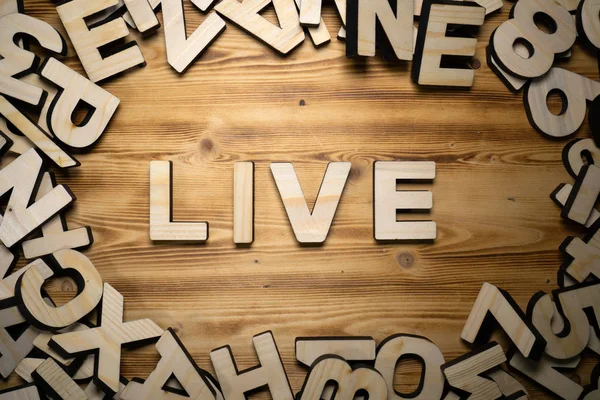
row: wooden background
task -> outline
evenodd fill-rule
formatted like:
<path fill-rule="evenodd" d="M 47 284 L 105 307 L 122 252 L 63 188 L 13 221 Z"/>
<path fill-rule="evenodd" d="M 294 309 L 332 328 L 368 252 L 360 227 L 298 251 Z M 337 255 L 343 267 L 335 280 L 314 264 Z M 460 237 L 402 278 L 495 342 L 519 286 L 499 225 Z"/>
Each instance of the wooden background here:
<path fill-rule="evenodd" d="M 379 342 L 393 333 L 423 334 L 439 345 L 448 361 L 468 351 L 459 334 L 484 280 L 508 290 L 523 309 L 535 291 L 556 289 L 556 273 L 562 258 L 557 248 L 566 236 L 583 232 L 560 218 L 558 207 L 547 197 L 560 182 L 573 183 L 561 163 L 561 151 L 566 142 L 545 139 L 528 124 L 520 94 L 511 94 L 487 67 L 484 50 L 492 30 L 508 18 L 509 2 L 501 12 L 488 17 L 479 34 L 477 59 L 481 61 L 472 90 L 419 88 L 410 81 L 410 63 L 387 64 L 380 58 L 346 59 L 344 43 L 334 38 L 341 24 L 332 3 L 325 6 L 324 14 L 333 42 L 315 50 L 309 38 L 286 58 L 281 56 L 229 23 L 224 33 L 183 76 L 167 65 L 162 28 L 147 40 L 134 33 L 148 64 L 102 85 L 121 99 L 120 109 L 93 152 L 78 156 L 83 166 L 57 177 L 74 191 L 79 200 L 67 217 L 71 226 L 91 225 L 96 241 L 86 253 L 106 280 L 125 296 L 125 319 L 150 317 L 163 327 L 174 327 L 200 366 L 211 371 L 209 351 L 230 343 L 240 369 L 256 364 L 251 336 L 270 329 L 274 334 L 294 390 L 298 392 L 307 371 L 294 361 L 294 337 L 318 335 L 371 335 Z M 434 209 L 431 215 L 439 227 L 435 244 L 378 244 L 373 240 L 372 167 L 375 160 L 428 160 L 437 162 L 437 180 L 423 188 L 434 192 Z M 307 247 L 297 244 L 269 169 L 269 162 L 293 162 L 311 208 L 328 161 L 352 161 L 351 174 L 325 246 Z M 152 159 L 174 161 L 174 215 L 177 220 L 210 221 L 210 238 L 206 244 L 153 244 L 149 239 L 149 164 Z M 232 240 L 233 163 L 249 160 L 255 161 L 255 243 L 249 248 L 236 248 Z M 148 376 L 158 359 L 152 345 L 136 351 L 125 351 L 121 371 L 127 378 Z M 560 65 L 597 81 L 599 68 L 594 55 L 576 44 L 571 59 Z M 26 12 L 64 31 L 52 3 L 47 0 L 26 0 Z M 396 389 L 408 393 L 418 385 L 419 363 L 403 361 L 396 376 Z M 73 281 L 56 279 L 47 285 L 60 304 L 75 295 Z M 583 384 L 589 382 L 589 372 L 598 359 L 587 355 L 580 370 L 567 374 Z M 185 0 L 188 35 L 205 17 Z M 81 73 L 82 69 L 71 47 L 66 63 Z M 533 399 L 548 397 L 527 383 Z M 589 135 L 587 123 L 576 136 Z M 504 333 L 494 337 L 508 344 Z M 14 375 L 7 384 L 18 383 Z"/>

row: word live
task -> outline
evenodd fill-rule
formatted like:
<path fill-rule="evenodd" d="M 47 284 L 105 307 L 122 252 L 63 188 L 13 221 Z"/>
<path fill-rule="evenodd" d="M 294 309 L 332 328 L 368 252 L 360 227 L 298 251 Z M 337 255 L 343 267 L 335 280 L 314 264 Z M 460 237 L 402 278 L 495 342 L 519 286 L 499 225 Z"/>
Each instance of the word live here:
<path fill-rule="evenodd" d="M 430 220 L 408 221 L 397 221 L 397 212 L 418 211 L 425 212 L 433 208 L 433 194 L 428 190 L 397 191 L 397 182 L 425 182 L 435 180 L 436 166 L 434 162 L 378 161 L 374 164 L 374 238 L 379 241 L 420 240 L 434 240 L 436 236 L 436 223 Z M 270 168 L 296 238 L 301 243 L 323 243 L 326 239 L 351 169 L 351 162 L 330 162 L 327 167 L 312 212 L 308 208 L 303 192 L 292 163 L 271 163 Z M 175 222 L 172 217 L 172 195 L 173 175 L 171 161 L 153 161 L 150 165 L 150 239 L 157 241 L 207 241 L 209 234 L 209 222 Z M 233 241 L 238 244 L 251 244 L 254 240 L 254 162 L 235 162 L 234 167 L 234 224 Z"/>

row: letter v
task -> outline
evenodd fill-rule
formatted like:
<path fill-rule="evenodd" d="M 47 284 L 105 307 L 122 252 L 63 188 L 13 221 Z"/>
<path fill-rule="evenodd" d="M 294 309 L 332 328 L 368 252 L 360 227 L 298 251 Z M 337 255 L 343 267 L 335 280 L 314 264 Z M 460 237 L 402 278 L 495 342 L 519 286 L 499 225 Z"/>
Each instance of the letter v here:
<path fill-rule="evenodd" d="M 223 32 L 226 27 L 224 20 L 215 13 L 211 13 L 189 38 L 186 38 L 186 32 L 184 14 L 182 0 L 162 0 L 162 10 L 168 63 L 179 73 L 184 72 L 195 59 Z"/>

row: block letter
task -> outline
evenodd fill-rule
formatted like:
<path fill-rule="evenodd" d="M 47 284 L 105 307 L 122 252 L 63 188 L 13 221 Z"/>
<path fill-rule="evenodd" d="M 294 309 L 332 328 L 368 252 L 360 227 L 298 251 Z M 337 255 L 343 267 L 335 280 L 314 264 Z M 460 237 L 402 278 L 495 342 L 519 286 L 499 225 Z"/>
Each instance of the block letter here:
<path fill-rule="evenodd" d="M 182 0 L 162 0 L 162 9 L 163 15 L 167 56 L 169 64 L 179 73 L 184 72 L 199 55 L 225 30 L 226 26 L 224 20 L 215 13 L 211 13 L 189 38 L 186 38 L 186 33 L 185 20 Z"/>
<path fill-rule="evenodd" d="M 234 228 L 234 243 L 239 244 L 251 244 L 254 240 L 254 162 L 236 162 L 234 165 Z"/>
<path fill-rule="evenodd" d="M 402 60 L 413 60 L 413 18 L 414 0 L 347 0 L 346 48 L 347 57 L 358 56 L 375 56 L 376 47 L 380 48 L 386 58 Z M 382 28 L 377 28 L 377 20 Z"/>
<path fill-rule="evenodd" d="M 467 342 L 473 344 L 481 334 L 482 339 L 488 338 L 491 333 L 492 323 L 491 316 L 496 320 L 525 357 L 539 359 L 543 352 L 546 342 L 534 326 L 526 321 L 526 317 L 516 303 L 508 293 L 488 283 L 484 283 L 481 289 L 461 334 L 461 338 Z"/>
<path fill-rule="evenodd" d="M 241 2 L 234 0 L 225 0 L 215 6 L 215 10 L 220 14 L 250 34 L 284 55 L 288 53 L 303 42 L 305 37 L 304 32 L 299 22 L 299 17 L 294 0 L 272 0 L 279 23 L 281 27 L 276 26 L 257 13 L 271 3 L 270 1 L 258 0 L 248 0 Z"/>
<path fill-rule="evenodd" d="M 441 368 L 445 361 L 442 353 L 437 346 L 426 338 L 409 335 L 398 334 L 388 337 L 379 345 L 375 365 L 375 369 L 381 373 L 385 380 L 387 385 L 388 400 L 394 400 L 413 399 L 418 400 L 437 399 L 441 399 L 444 389 L 445 378 L 442 373 Z M 402 394 L 394 390 L 394 378 L 397 364 L 400 360 L 406 357 L 416 359 L 421 362 L 422 366 L 420 385 L 413 393 L 407 394 Z"/>
<path fill-rule="evenodd" d="M 105 282 L 98 327 L 88 330 L 55 335 L 50 342 L 50 346 L 65 358 L 97 351 L 94 383 L 104 391 L 110 394 L 116 393 L 119 389 L 121 350 L 122 345 L 145 344 L 159 338 L 164 331 L 151 320 L 146 319 L 129 322 L 123 322 L 123 296 L 110 285 Z"/>
<path fill-rule="evenodd" d="M 433 180 L 435 176 L 435 162 L 399 162 L 377 161 L 374 165 L 374 235 L 376 240 L 432 240 L 436 238 L 436 224 L 432 221 L 397 221 L 397 210 L 430 210 L 433 205 L 433 197 L 430 191 L 396 191 L 396 184 L 398 180 Z"/>
<path fill-rule="evenodd" d="M 245 393 L 267 386 L 273 399 L 284 400 L 293 400 L 294 397 L 272 333 L 269 331 L 253 337 L 254 346 L 260 363 L 257 367 L 244 371 L 238 371 L 230 347 L 226 346 L 214 350 L 209 354 L 223 393 L 224 398 L 228 400 L 246 400 Z"/>
<path fill-rule="evenodd" d="M 69 147 L 82 150 L 88 149 L 98 141 L 119 105 L 119 99 L 97 85 L 77 73 L 54 58 L 48 58 L 44 63 L 40 71 L 40 75 L 49 82 L 59 87 L 59 91 L 53 99 L 47 114 L 47 124 L 51 133 Z M 77 125 L 73 123 L 71 117 L 78 104 L 83 101 L 92 108 L 81 123 Z"/>
<path fill-rule="evenodd" d="M 368 393 L 368 400 L 386 400 L 387 396 L 387 388 L 385 380 L 377 370 L 369 367 L 363 367 L 353 370 L 347 362 L 339 356 L 326 355 L 319 358 L 314 362 L 298 396 L 299 400 L 309 400 L 320 399 L 327 385 L 333 382 L 337 383 L 337 389 L 335 392 L 335 400 L 351 400 L 355 398 L 355 394 L 359 391 Z"/>
<path fill-rule="evenodd" d="M 60 185 L 54 188 L 46 195 L 39 200 L 30 205 L 30 201 L 33 197 L 34 188 L 42 172 L 42 159 L 35 149 L 30 149 L 0 171 L 0 196 L 10 192 L 10 196 L 4 217 L 0 221 L 0 239 L 5 246 L 10 248 L 36 229 L 75 200 L 75 198 L 66 186 Z"/>
<path fill-rule="evenodd" d="M 271 170 L 297 240 L 301 243 L 323 243 L 326 239 L 329 231 L 346 182 L 351 168 L 351 162 L 331 162 L 328 166 L 317 197 L 312 213 L 308 209 L 301 187 L 292 164 L 288 163 L 271 163 Z"/>
<path fill-rule="evenodd" d="M 483 24 L 485 16 L 485 9 L 475 3 L 446 0 L 425 2 L 422 10 L 415 50 L 412 72 L 412 80 L 419 85 L 430 85 L 445 86 L 468 87 L 472 86 L 474 79 L 474 70 L 470 68 L 441 68 L 442 59 L 450 56 L 471 57 L 475 55 L 477 40 L 473 38 L 455 37 L 445 36 L 449 25 L 466 25 L 479 26 Z"/>
<path fill-rule="evenodd" d="M 81 62 L 91 82 L 98 82 L 125 71 L 135 66 L 144 66 L 145 62 L 141 52 L 135 41 L 129 42 L 121 46 L 114 46 L 106 52 L 101 53 L 100 48 L 126 37 L 130 33 L 122 17 L 115 18 L 105 23 L 101 22 L 89 29 L 84 19 L 118 4 L 118 0 L 98 0 L 90 2 L 89 0 L 73 0 L 57 7 L 57 11 Z"/>
<path fill-rule="evenodd" d="M 160 241 L 205 241 L 208 239 L 209 227 L 208 222 L 172 222 L 172 163 L 169 161 L 152 161 L 150 165 L 150 236 L 151 240 Z"/>
<path fill-rule="evenodd" d="M 482 348 L 462 356 L 443 365 L 441 368 L 451 387 L 470 394 L 468 397 L 471 400 L 489 400 L 501 398 L 503 395 L 498 386 L 494 381 L 483 377 L 484 373 L 498 367 L 506 361 L 506 357 L 500 345 L 495 342 L 492 342 Z"/>
<path fill-rule="evenodd" d="M 52 255 L 52 262 L 54 270 L 44 263 L 40 263 L 23 274 L 16 285 L 15 295 L 19 301 L 19 310 L 31 324 L 41 329 L 49 330 L 62 329 L 76 322 L 87 315 L 96 308 L 102 297 L 102 278 L 92 263 L 85 255 L 73 250 L 59 250 Z M 40 294 L 43 283 L 57 273 L 69 273 L 78 286 L 78 295 L 66 304 L 59 307 L 54 307 L 47 304 Z"/>

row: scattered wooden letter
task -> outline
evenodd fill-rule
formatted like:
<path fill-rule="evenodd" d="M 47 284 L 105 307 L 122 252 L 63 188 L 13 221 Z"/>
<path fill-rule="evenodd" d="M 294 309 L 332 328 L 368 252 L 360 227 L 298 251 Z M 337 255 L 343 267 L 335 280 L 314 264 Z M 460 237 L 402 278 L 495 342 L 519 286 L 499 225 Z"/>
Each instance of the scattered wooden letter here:
<path fill-rule="evenodd" d="M 491 342 L 477 350 L 464 355 L 443 365 L 441 368 L 451 387 L 470 394 L 468 397 L 471 400 L 491 400 L 501 398 L 503 395 L 496 383 L 492 380 L 481 377 L 487 372 L 498 367 L 507 360 L 502 348 L 497 342 Z"/>
<path fill-rule="evenodd" d="M 0 301 L 0 354 L 3 354 L 0 358 L 0 377 L 6 379 L 34 347 L 33 342 L 39 333 L 37 329 L 28 325 L 18 338 L 13 338 L 8 329 L 8 328 L 27 323 L 20 313 L 16 305 L 15 298 Z"/>
<path fill-rule="evenodd" d="M 590 338 L 590 324 L 585 309 L 589 308 L 596 317 L 596 322 L 600 316 L 600 283 L 591 282 L 579 284 L 565 288 L 559 289 L 552 292 L 556 306 L 564 323 L 563 331 L 554 334 L 552 322 L 555 312 L 554 305 L 551 298 L 543 292 L 538 292 L 530 301 L 528 308 L 528 313 L 533 324 L 547 342 L 544 352 L 555 359 L 564 360 L 578 356 L 588 345 Z M 600 328 L 595 324 L 596 334 L 600 334 Z"/>
<path fill-rule="evenodd" d="M 5 246 L 9 248 L 13 246 L 75 200 L 74 196 L 66 186 L 60 185 L 54 188 L 45 196 L 31 204 L 29 200 L 33 198 L 35 186 L 42 172 L 42 159 L 35 149 L 31 149 L 24 154 L 20 156 L 0 171 L 0 196 L 10 192 L 10 198 L 0 225 L 0 239 Z"/>
<path fill-rule="evenodd" d="M 62 329 L 78 321 L 94 310 L 102 298 L 102 278 L 92 263 L 85 255 L 73 250 L 60 250 L 52 254 L 51 262 L 53 269 L 44 263 L 40 263 L 27 271 L 20 277 L 16 287 L 15 294 L 19 302 L 19 310 L 31 324 L 41 329 L 50 330 Z M 53 307 L 45 302 L 40 293 L 45 280 L 49 279 L 57 273 L 68 273 L 74 280 L 78 287 L 78 295 L 63 306 Z"/>
<path fill-rule="evenodd" d="M 543 352 L 546 342 L 534 326 L 530 324 L 517 304 L 512 298 L 509 293 L 486 282 L 482 287 L 461 334 L 461 338 L 472 345 L 479 338 L 483 339 L 488 337 L 493 327 L 491 316 L 497 321 L 524 356 L 533 359 L 539 359 Z"/>
<path fill-rule="evenodd" d="M 576 139 L 568 143 L 563 149 L 562 158 L 564 166 L 572 177 L 577 178 L 584 164 L 583 159 L 585 158 L 588 164 L 592 164 L 600 166 L 600 150 L 591 138 L 584 139 Z"/>
<path fill-rule="evenodd" d="M 320 357 L 326 355 L 335 355 L 341 357 L 347 361 L 352 361 L 371 362 L 375 360 L 376 352 L 376 341 L 371 337 L 298 337 L 295 341 L 295 347 L 296 359 L 305 366 L 309 367 Z M 328 400 L 332 399 L 336 389 L 335 384 L 327 384 L 323 392 L 320 399 Z M 360 398 L 353 400 L 359 400 Z"/>
<path fill-rule="evenodd" d="M 64 357 L 80 355 L 97 352 L 96 358 L 94 383 L 108 394 L 115 394 L 119 389 L 121 350 L 122 345 L 144 344 L 155 340 L 161 336 L 164 331 L 150 319 L 137 320 L 130 322 L 123 322 L 123 296 L 110 285 L 105 283 L 99 319 L 99 326 L 92 329 L 78 332 L 72 332 L 53 336 L 49 344 L 53 348 Z"/>
<path fill-rule="evenodd" d="M 24 257 L 28 259 L 36 258 L 51 254 L 59 250 L 70 249 L 79 249 L 87 247 L 93 243 L 93 237 L 91 229 L 89 226 L 79 228 L 69 231 L 64 213 L 62 212 L 49 219 L 42 227 L 42 236 L 37 238 L 27 240 L 22 243 Z M 57 184 L 53 173 L 46 172 L 43 176 L 36 195 L 36 201 L 38 201 L 52 190 Z"/>
<path fill-rule="evenodd" d="M 135 66 L 145 66 L 144 58 L 135 41 L 129 42 L 123 45 L 113 46 L 108 50 L 100 52 L 100 48 L 105 48 L 109 44 L 126 37 L 129 33 L 127 26 L 122 17 L 114 18 L 107 22 L 102 21 L 97 25 L 89 28 L 84 18 L 91 16 L 118 4 L 118 0 L 98 0 L 91 2 L 87 0 L 73 0 L 57 7 L 56 9 L 83 66 L 90 80 L 94 82 L 98 82 L 123 72 Z"/>
<path fill-rule="evenodd" d="M 577 18 L 576 16 L 577 29 L 578 35 L 597 49 L 600 50 L 600 20 L 599 16 L 600 10 L 600 0 L 581 0 L 577 9 Z"/>
<path fill-rule="evenodd" d="M 286 54 L 302 43 L 305 37 L 303 29 L 300 25 L 298 13 L 295 5 L 294 0 L 247 0 L 241 3 L 236 0 L 225 0 L 215 6 L 215 10 L 220 14 L 250 34 L 268 45 L 282 54 Z M 273 3 L 280 27 L 273 24 L 257 13 L 272 2 Z"/>
<path fill-rule="evenodd" d="M 183 73 L 202 52 L 225 30 L 226 26 L 224 20 L 215 13 L 211 13 L 188 39 L 187 38 L 182 0 L 162 0 L 162 9 L 164 25 L 167 58 L 170 65 L 179 73 Z"/>
<path fill-rule="evenodd" d="M 22 386 L 9 388 L 4 390 L 0 390 L 0 400 L 37 400 L 44 399 L 40 393 L 36 385 L 31 383 Z"/>
<path fill-rule="evenodd" d="M 124 0 L 124 3 L 139 32 L 143 35 L 147 35 L 156 31 L 161 26 L 148 0 Z"/>
<path fill-rule="evenodd" d="M 98 141 L 115 112 L 120 102 L 119 99 L 89 80 L 80 75 L 65 65 L 53 58 L 47 58 L 40 70 L 40 75 L 49 82 L 60 88 L 58 92 L 54 97 L 47 113 L 47 124 L 51 133 L 69 147 L 84 150 L 88 149 Z M 80 102 L 84 102 L 92 108 L 81 123 L 73 124 L 71 117 L 77 106 Z"/>
<path fill-rule="evenodd" d="M 600 95 L 600 83 L 577 74 L 560 68 L 552 68 L 548 73 L 535 79 L 527 86 L 524 96 L 524 105 L 530 124 L 542 134 L 555 138 L 567 137 L 577 131 L 584 121 L 586 113 L 587 101 L 591 101 Z M 558 93 L 562 99 L 562 109 L 560 114 L 556 115 L 548 109 L 547 98 L 550 93 Z"/>
<path fill-rule="evenodd" d="M 226 346 L 211 351 L 210 357 L 224 396 L 228 400 L 246 400 L 245 393 L 253 391 L 267 386 L 272 398 L 280 400 L 293 400 L 294 398 L 291 387 L 287 378 L 286 372 L 274 339 L 272 332 L 268 331 L 253 337 L 253 342 L 260 364 L 259 366 L 243 371 L 239 371 L 236 364 L 230 347 Z"/>
<path fill-rule="evenodd" d="M 32 383 L 33 381 L 32 374 L 39 365 L 45 361 L 45 359 L 35 358 L 24 358 L 17 366 L 14 372 L 18 375 L 25 381 L 28 383 Z"/>
<path fill-rule="evenodd" d="M 152 161 L 150 164 L 150 236 L 151 240 L 160 241 L 207 241 L 209 232 L 209 226 L 208 222 L 172 222 L 172 187 L 173 183 L 172 174 L 172 162 L 168 161 Z"/>
<path fill-rule="evenodd" d="M 433 180 L 435 176 L 435 162 L 409 162 L 375 161 L 374 166 L 374 236 L 376 240 L 432 240 L 436 238 L 436 223 L 432 221 L 397 221 L 397 210 L 430 210 L 433 205 L 433 194 L 429 191 L 396 191 L 397 180 Z"/>
<path fill-rule="evenodd" d="M 236 162 L 234 165 L 234 224 L 233 229 L 234 243 L 239 244 L 251 244 L 254 240 L 254 162 Z"/>
<path fill-rule="evenodd" d="M 328 164 L 312 213 L 308 208 L 304 195 L 293 166 L 291 163 L 271 163 L 270 167 L 296 238 L 301 243 L 323 243 L 327 237 L 351 168 L 351 162 L 332 162 Z"/>
<path fill-rule="evenodd" d="M 398 333 L 387 338 L 378 346 L 375 368 L 385 379 L 387 386 L 387 400 L 413 399 L 418 400 L 441 399 L 444 391 L 445 379 L 440 368 L 445 362 L 442 352 L 434 343 L 423 337 Z M 394 390 L 394 380 L 397 363 L 404 358 L 416 359 L 422 363 L 420 384 L 413 393 L 400 393 Z"/>
<path fill-rule="evenodd" d="M 578 237 L 569 237 L 563 241 L 560 247 L 561 252 L 565 255 L 565 260 L 561 266 L 561 270 L 563 270 L 578 282 L 584 283 L 591 275 L 600 280 L 600 223 L 596 222 L 590 229 L 588 233 L 582 240 Z"/>
<path fill-rule="evenodd" d="M 514 400 L 528 400 L 529 396 L 528 392 L 522 384 L 515 378 L 501 368 L 490 371 L 485 376 L 493 380 L 497 384 L 505 399 Z"/>
<path fill-rule="evenodd" d="M 34 145 L 60 168 L 68 168 L 77 167 L 81 164 L 68 153 L 46 132 L 33 122 L 10 103 L 5 97 L 0 95 L 0 116 L 4 118 L 19 133 L 27 138 Z M 26 152 L 32 149 L 23 150 Z"/>
<path fill-rule="evenodd" d="M 600 193 L 600 168 L 594 165 L 587 165 L 582 167 L 565 205 L 561 212 L 562 217 L 585 225 L 588 220 Z"/>
<path fill-rule="evenodd" d="M 572 369 L 576 368 L 580 361 L 579 357 L 568 360 L 556 360 L 545 355 L 538 361 L 534 361 L 523 357 L 520 353 L 516 352 L 509 352 L 508 361 L 509 359 L 509 366 L 526 376 L 534 382 L 565 400 L 578 400 L 584 388 L 555 369 Z"/>
<path fill-rule="evenodd" d="M 528 80 L 523 79 L 515 77 L 503 70 L 493 56 L 493 52 L 490 44 L 486 48 L 486 58 L 488 66 L 496 75 L 501 81 L 511 92 L 516 93 L 520 91 L 524 87 Z"/>
<path fill-rule="evenodd" d="M 473 38 L 459 37 L 450 37 L 445 35 L 449 24 L 479 26 L 483 24 L 485 16 L 485 9 L 475 3 L 446 0 L 436 0 L 425 3 L 421 14 L 412 70 L 412 80 L 419 85 L 429 85 L 467 87 L 473 86 L 474 76 L 474 70 L 470 68 L 442 68 L 442 59 L 454 56 L 465 57 L 471 57 L 475 55 L 477 40 Z"/>
<path fill-rule="evenodd" d="M 376 341 L 371 337 L 297 337 L 295 340 L 295 349 L 296 359 L 305 366 L 309 367 L 320 357 L 324 355 L 335 355 L 341 357 L 347 361 L 362 361 L 367 362 L 375 360 L 376 354 Z"/>
<path fill-rule="evenodd" d="M 189 398 L 196 400 L 214 400 L 217 396 L 205 375 L 209 374 L 198 367 L 173 330 L 169 327 L 163 334 L 156 344 L 156 348 L 162 357 L 148 378 L 142 383 L 133 381 L 129 383 L 121 395 L 122 400 L 158 399 L 169 400 L 177 396 L 163 389 L 172 376 L 176 378 Z"/>
<path fill-rule="evenodd" d="M 16 79 L 29 73 L 35 72 L 39 64 L 39 56 L 23 48 L 18 45 L 18 38 L 23 35 L 32 37 L 45 49 L 55 54 L 66 55 L 67 47 L 63 38 L 51 25 L 45 22 L 24 14 L 17 13 L 6 15 L 0 18 L 0 57 L 4 57 L 0 61 L 0 93 L 41 108 L 47 96 L 43 89 Z"/>
<path fill-rule="evenodd" d="M 571 184 L 561 184 L 551 193 L 550 197 L 559 207 L 564 208 L 567 201 L 573 188 Z M 584 224 L 586 228 L 590 228 L 594 223 L 600 219 L 600 213 L 595 207 L 590 214 L 585 224 Z"/>
<path fill-rule="evenodd" d="M 33 372 L 32 376 L 35 382 L 42 387 L 43 391 L 47 393 L 53 400 L 87 400 L 88 398 L 84 392 L 54 360 L 50 358 L 40 364 L 40 366 Z"/>
<path fill-rule="evenodd" d="M 503 23 L 493 32 L 490 42 L 494 58 L 503 70 L 518 78 L 524 79 L 540 77 L 551 69 L 555 54 L 560 54 L 569 50 L 573 45 L 577 36 L 574 20 L 567 10 L 556 2 L 548 2 L 541 0 L 525 0 L 514 7 L 511 14 L 513 18 Z M 536 25 L 536 17 L 541 15 L 547 20 L 547 24 L 553 28 L 552 33 L 546 33 Z M 527 51 L 522 54 L 523 45 Z M 515 43 L 520 44 L 519 48 L 515 48 Z"/>
<path fill-rule="evenodd" d="M 300 393 L 297 395 L 298 400 L 309 400 L 320 399 L 326 387 L 334 382 L 338 385 L 335 394 L 335 400 L 351 400 L 355 398 L 355 394 L 359 391 L 368 393 L 368 400 L 385 400 L 387 397 L 387 388 L 385 380 L 377 370 L 371 367 L 361 367 L 353 370 L 349 364 L 341 357 L 333 355 L 325 355 L 318 358 L 311 367 L 307 375 Z"/>
<path fill-rule="evenodd" d="M 347 5 L 346 46 L 346 53 L 347 57 L 358 56 L 375 56 L 376 47 L 380 48 L 386 58 L 401 60 L 413 60 L 413 18 L 414 0 L 348 0 Z M 396 2 L 392 8 L 391 2 Z M 379 22 L 381 29 L 377 28 Z"/>

